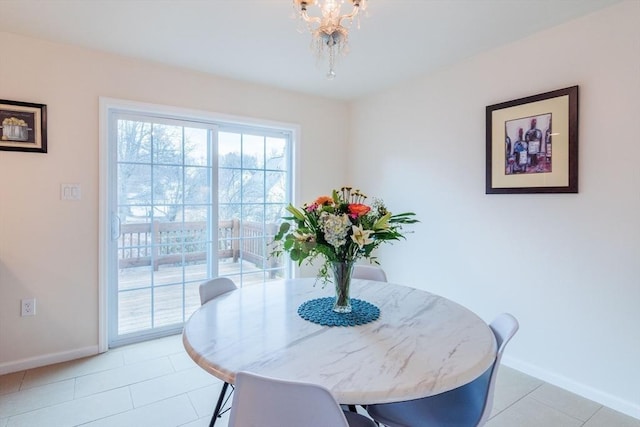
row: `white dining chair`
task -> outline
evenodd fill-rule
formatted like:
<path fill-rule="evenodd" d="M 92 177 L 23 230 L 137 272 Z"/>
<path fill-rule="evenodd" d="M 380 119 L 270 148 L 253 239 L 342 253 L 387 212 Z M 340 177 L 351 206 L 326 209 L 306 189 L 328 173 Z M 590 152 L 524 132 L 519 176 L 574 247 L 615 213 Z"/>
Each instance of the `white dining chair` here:
<path fill-rule="evenodd" d="M 386 274 L 382 268 L 378 266 L 372 265 L 360 264 L 356 264 L 353 268 L 352 278 L 359 279 L 378 281 L 383 282 L 387 282 Z"/>
<path fill-rule="evenodd" d="M 433 396 L 409 401 L 388 404 L 368 405 L 366 409 L 370 416 L 377 422 L 389 427 L 402 427 L 406 426 L 419 427 L 442 427 L 446 426 L 467 427 L 481 426 L 486 423 L 490 415 L 493 404 L 493 400 L 496 378 L 500 361 L 506 345 L 518 330 L 519 326 L 517 319 L 509 313 L 502 313 L 490 325 L 497 343 L 497 353 L 493 364 L 485 373 L 470 383 L 450 391 Z"/>
<path fill-rule="evenodd" d="M 216 297 L 223 294 L 237 289 L 236 284 L 230 279 L 226 277 L 216 277 L 200 284 L 199 289 L 200 300 L 202 305 Z M 229 409 L 222 411 L 221 410 L 228 400 L 228 396 L 225 400 L 230 383 L 224 382 L 215 407 L 209 426 L 213 427 L 217 419 Z M 232 389 L 229 395 L 230 397 L 233 392 L 233 386 L 231 386 Z"/>
<path fill-rule="evenodd" d="M 241 371 L 236 374 L 235 381 L 235 389 L 228 427 L 376 427 L 375 422 L 364 416 L 353 412 L 343 411 L 329 390 L 319 385 L 309 383 L 276 379 Z"/>

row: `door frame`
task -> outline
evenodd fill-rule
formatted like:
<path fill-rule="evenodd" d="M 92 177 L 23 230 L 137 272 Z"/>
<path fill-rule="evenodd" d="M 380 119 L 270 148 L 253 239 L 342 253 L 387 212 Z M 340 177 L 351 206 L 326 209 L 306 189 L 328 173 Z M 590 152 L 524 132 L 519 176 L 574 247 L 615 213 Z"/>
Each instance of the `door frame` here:
<path fill-rule="evenodd" d="M 299 144 L 300 126 L 295 124 L 264 120 L 191 109 L 139 102 L 106 97 L 99 97 L 99 200 L 98 297 L 98 353 L 108 352 L 109 338 L 109 290 L 108 285 L 114 280 L 113 269 L 108 267 L 116 260 L 109 259 L 115 255 L 108 250 L 112 234 L 112 216 L 110 211 L 109 184 L 113 177 L 109 169 L 110 165 L 115 164 L 116 151 L 111 149 L 111 144 L 109 140 L 110 112 L 118 110 L 125 110 L 130 112 L 151 115 L 155 114 L 179 120 L 210 122 L 216 124 L 224 124 L 256 126 L 267 128 L 281 129 L 285 128 L 291 132 L 291 159 L 290 180 L 292 188 L 291 194 L 294 200 L 298 200 L 298 162 L 300 154 Z"/>

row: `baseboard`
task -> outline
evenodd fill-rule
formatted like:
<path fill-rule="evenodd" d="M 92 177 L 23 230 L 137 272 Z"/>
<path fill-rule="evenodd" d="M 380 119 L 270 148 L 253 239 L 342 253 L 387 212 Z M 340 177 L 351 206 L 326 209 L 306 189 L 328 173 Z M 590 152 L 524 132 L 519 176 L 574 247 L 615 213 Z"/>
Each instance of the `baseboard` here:
<path fill-rule="evenodd" d="M 39 367 L 68 361 L 98 354 L 98 346 L 94 345 L 69 351 L 56 353 L 52 353 L 40 356 L 4 363 L 0 363 L 0 375 Z"/>
<path fill-rule="evenodd" d="M 616 396 L 606 393 L 552 372 L 542 369 L 539 367 L 505 355 L 500 362 L 504 365 L 551 384 L 601 404 L 616 411 L 620 412 L 637 419 L 640 419 L 640 404 L 622 399 Z"/>

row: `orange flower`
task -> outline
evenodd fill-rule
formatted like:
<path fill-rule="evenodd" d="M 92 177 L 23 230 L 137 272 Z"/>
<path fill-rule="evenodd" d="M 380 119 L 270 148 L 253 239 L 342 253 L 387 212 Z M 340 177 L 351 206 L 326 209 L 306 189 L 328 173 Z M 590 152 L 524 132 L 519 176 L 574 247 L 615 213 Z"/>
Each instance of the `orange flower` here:
<path fill-rule="evenodd" d="M 371 209 L 369 206 L 362 204 L 349 204 L 348 207 L 349 214 L 354 218 L 356 218 L 367 214 Z"/>
<path fill-rule="evenodd" d="M 330 204 L 333 204 L 333 198 L 328 196 L 319 196 L 315 201 L 316 204 L 322 206 Z"/>

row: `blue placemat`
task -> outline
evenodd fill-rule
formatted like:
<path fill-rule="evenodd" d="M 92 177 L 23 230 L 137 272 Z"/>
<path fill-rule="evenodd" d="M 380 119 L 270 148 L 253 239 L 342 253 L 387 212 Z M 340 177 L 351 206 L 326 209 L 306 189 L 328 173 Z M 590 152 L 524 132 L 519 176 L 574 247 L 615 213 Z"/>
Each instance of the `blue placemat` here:
<path fill-rule="evenodd" d="M 349 313 L 337 313 L 332 310 L 335 299 L 332 297 L 326 297 L 307 301 L 300 305 L 298 309 L 298 313 L 303 319 L 325 326 L 352 326 L 365 324 L 377 320 L 381 312 L 378 307 L 368 302 L 359 299 L 351 298 L 352 311 Z"/>

